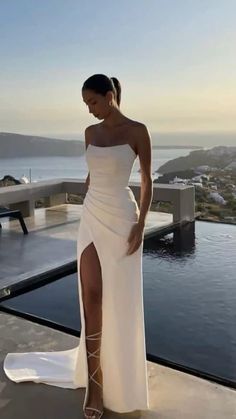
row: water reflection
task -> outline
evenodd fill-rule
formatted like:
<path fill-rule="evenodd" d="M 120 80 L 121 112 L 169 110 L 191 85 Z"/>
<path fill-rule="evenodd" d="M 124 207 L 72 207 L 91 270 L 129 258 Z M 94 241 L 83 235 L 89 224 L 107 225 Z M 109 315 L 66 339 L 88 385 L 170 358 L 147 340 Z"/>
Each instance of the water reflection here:
<path fill-rule="evenodd" d="M 180 227 L 176 228 L 174 232 L 167 235 L 163 237 L 154 237 L 145 240 L 144 253 L 145 253 L 154 258 L 156 257 L 173 258 L 188 258 L 194 255 L 195 249 L 195 222 L 189 222 Z"/>

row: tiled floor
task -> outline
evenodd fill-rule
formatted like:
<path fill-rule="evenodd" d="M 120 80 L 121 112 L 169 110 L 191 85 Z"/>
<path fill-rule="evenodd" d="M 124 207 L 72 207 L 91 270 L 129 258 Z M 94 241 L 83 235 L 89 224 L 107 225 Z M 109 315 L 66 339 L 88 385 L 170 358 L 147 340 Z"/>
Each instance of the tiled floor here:
<path fill-rule="evenodd" d="M 29 232 L 29 235 L 24 235 L 20 226 L 18 220 L 6 221 L 2 220 L 2 228 L 0 231 L 0 300 L 2 297 L 1 290 L 11 287 L 15 284 L 24 287 L 32 277 L 73 262 L 76 260 L 76 247 L 78 227 L 82 209 L 82 205 L 65 204 L 44 209 L 36 209 L 34 216 L 24 218 Z M 145 237 L 152 233 L 158 229 L 171 223 L 173 215 L 154 212 L 149 212 L 145 228 Z"/>
<path fill-rule="evenodd" d="M 2 367 L 3 360 L 8 352 L 17 352 L 63 350 L 76 347 L 79 343 L 79 339 L 58 331 L 0 312 L 0 360 L 1 364 L 0 375 L 0 413 L 1 419 L 10 419 L 14 418 L 21 419 L 76 419 L 83 418 L 82 407 L 85 393 L 84 388 L 75 390 L 63 389 L 31 382 L 17 383 L 11 382 L 6 376 Z M 164 366 L 147 361 L 148 371 L 149 395 L 150 407 L 149 411 L 136 411 L 125 414 L 118 414 L 105 409 L 104 419 L 120 418 L 163 419 L 236 419 L 236 391 Z"/>

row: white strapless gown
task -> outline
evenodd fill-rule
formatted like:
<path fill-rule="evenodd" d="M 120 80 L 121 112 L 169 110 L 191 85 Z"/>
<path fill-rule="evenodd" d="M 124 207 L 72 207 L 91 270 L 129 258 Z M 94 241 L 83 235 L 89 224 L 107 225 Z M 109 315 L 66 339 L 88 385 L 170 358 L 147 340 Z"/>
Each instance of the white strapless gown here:
<path fill-rule="evenodd" d="M 104 407 L 115 412 L 123 413 L 138 409 L 145 410 L 149 408 L 144 316 L 143 299 L 142 254 L 143 244 L 131 255 L 125 255 L 128 248 L 127 239 L 132 226 L 138 221 L 139 209 L 132 191 L 128 186 L 130 175 L 136 156 L 134 150 L 127 144 L 114 146 L 104 147 L 89 145 L 86 151 L 86 157 L 90 174 L 90 184 L 84 200 L 81 219 L 78 230 L 77 252 L 78 268 L 78 281 L 81 323 L 81 333 L 79 345 L 72 349 L 63 351 L 16 353 L 8 353 L 4 361 L 4 370 L 9 379 L 16 382 L 29 381 L 71 389 L 82 387 L 87 389 L 88 379 L 88 370 L 85 341 L 85 321 L 80 278 L 80 258 L 83 251 L 92 241 L 95 246 L 101 263 L 103 287 L 102 314 L 102 333 L 100 354 L 101 366 L 103 373 L 103 399 Z"/>

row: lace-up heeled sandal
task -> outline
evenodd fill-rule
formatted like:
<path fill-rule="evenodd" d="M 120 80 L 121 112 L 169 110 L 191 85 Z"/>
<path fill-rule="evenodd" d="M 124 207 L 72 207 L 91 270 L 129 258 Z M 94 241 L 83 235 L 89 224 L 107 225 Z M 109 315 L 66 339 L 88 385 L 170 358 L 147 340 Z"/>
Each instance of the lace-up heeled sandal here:
<path fill-rule="evenodd" d="M 101 384 L 94 379 L 94 376 L 101 366 L 99 365 L 92 374 L 88 373 L 89 378 L 84 401 L 83 407 L 84 417 L 90 419 L 100 419 L 104 413 L 103 409 L 102 411 L 98 409 L 92 407 L 86 406 L 88 396 L 89 388 L 89 381 L 91 380 L 97 384 L 100 388 L 102 388 Z M 91 335 L 87 335 L 86 338 L 88 340 L 97 340 L 101 338 L 99 337 L 94 337 L 102 333 L 101 331 Z M 100 350 L 100 346 L 93 352 L 89 352 L 87 349 L 88 357 L 88 358 L 92 357 L 99 358 L 99 355 L 95 354 Z M 86 412 L 86 410 L 90 410 L 94 412 L 95 413 L 89 416 Z"/>

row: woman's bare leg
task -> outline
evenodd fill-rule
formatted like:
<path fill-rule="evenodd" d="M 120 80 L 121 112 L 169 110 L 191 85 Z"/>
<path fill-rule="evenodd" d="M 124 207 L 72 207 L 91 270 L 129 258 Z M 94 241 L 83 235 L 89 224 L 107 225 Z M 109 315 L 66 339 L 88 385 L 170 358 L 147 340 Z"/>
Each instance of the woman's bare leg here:
<path fill-rule="evenodd" d="M 100 261 L 99 260 L 96 249 L 93 243 L 90 243 L 86 249 L 82 252 L 80 263 L 80 276 L 81 280 L 83 297 L 85 320 L 85 332 L 86 336 L 94 334 L 102 331 L 102 281 Z M 92 374 L 100 364 L 100 349 L 101 343 L 101 334 L 96 336 L 99 340 L 90 340 L 86 339 L 87 350 L 91 353 L 95 351 L 97 356 L 88 358 L 88 365 L 89 373 Z M 89 384 L 89 394 L 86 406 L 97 408 L 95 409 L 103 410 L 102 395 L 102 389 L 90 379 Z M 100 367 L 93 378 L 102 385 L 102 371 Z M 95 412 L 87 409 L 86 413 L 92 416 Z"/>

